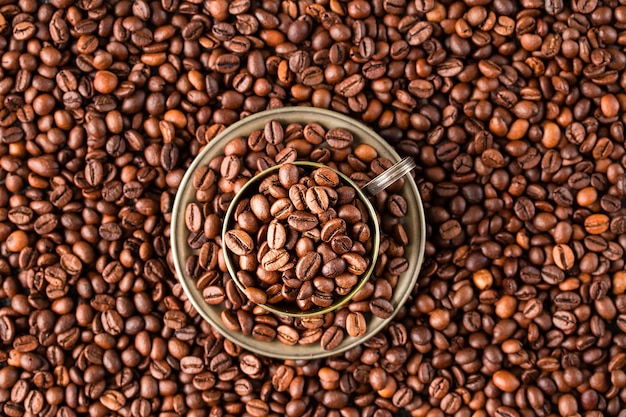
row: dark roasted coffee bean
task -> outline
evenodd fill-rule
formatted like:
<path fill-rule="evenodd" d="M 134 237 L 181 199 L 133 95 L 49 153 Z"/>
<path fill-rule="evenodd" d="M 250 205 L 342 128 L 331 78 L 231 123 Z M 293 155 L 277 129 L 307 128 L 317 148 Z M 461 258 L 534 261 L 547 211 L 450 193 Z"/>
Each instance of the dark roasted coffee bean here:
<path fill-rule="evenodd" d="M 545 9 L 547 13 L 551 15 L 555 15 L 559 13 L 563 10 L 564 6 L 563 2 L 560 0 L 545 0 Z"/>
<path fill-rule="evenodd" d="M 301 281 L 307 281 L 311 279 L 316 276 L 321 267 L 322 263 L 322 258 L 318 253 L 314 252 L 310 252 L 299 259 L 295 267 L 295 274 L 297 278 Z"/>
<path fill-rule="evenodd" d="M 417 11 L 421 13 L 425 13 L 429 12 L 434 9 L 435 5 L 434 1 L 430 0 L 417 0 L 415 6 L 416 4 Z"/>
<path fill-rule="evenodd" d="M 272 121 L 266 124 L 264 131 L 266 141 L 271 144 L 276 145 L 283 142 L 284 138 L 284 131 L 282 125 L 277 121 Z"/>
<path fill-rule="evenodd" d="M 389 317 L 393 314 L 394 308 L 392 304 L 388 301 L 380 298 L 377 298 L 370 301 L 370 308 L 373 314 L 376 316 L 384 319 Z"/>
<path fill-rule="evenodd" d="M 405 199 L 401 195 L 395 194 L 390 196 L 387 202 L 388 209 L 391 214 L 397 217 L 405 217 L 407 210 L 407 203 Z"/>

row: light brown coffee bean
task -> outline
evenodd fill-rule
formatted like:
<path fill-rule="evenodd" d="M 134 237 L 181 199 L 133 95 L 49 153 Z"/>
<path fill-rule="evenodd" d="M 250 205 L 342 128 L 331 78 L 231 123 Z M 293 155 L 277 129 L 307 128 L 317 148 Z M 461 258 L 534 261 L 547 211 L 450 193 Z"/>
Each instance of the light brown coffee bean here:
<path fill-rule="evenodd" d="M 233 230 L 229 230 L 225 235 L 225 241 L 226 247 L 230 250 L 235 254 L 241 256 L 249 254 L 254 250 L 254 242 L 252 238 L 249 234 L 242 230 L 235 229 Z"/>
<path fill-rule="evenodd" d="M 286 250 L 281 248 L 282 249 L 271 249 L 265 254 L 261 260 L 261 264 L 263 268 L 267 271 L 277 271 L 282 268 L 288 263 L 290 259 L 290 255 Z"/>
<path fill-rule="evenodd" d="M 359 312 L 352 312 L 347 315 L 346 320 L 346 330 L 348 334 L 353 337 L 361 337 L 366 333 L 367 327 L 365 316 Z"/>

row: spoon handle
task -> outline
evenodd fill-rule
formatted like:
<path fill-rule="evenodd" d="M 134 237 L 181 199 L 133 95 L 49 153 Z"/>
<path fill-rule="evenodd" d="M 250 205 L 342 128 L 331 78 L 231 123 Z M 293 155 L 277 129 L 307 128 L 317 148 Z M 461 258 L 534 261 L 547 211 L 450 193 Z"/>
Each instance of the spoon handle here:
<path fill-rule="evenodd" d="M 362 187 L 362 190 L 369 198 L 377 194 L 381 191 L 385 189 L 411 171 L 416 167 L 416 163 L 412 157 L 406 157 L 396 163 L 375 177 Z"/>

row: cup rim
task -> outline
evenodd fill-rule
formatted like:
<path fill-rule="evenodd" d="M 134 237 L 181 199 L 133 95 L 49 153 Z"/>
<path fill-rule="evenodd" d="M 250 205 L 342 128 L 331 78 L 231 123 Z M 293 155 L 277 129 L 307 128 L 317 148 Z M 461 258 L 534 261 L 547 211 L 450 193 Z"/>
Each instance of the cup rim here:
<path fill-rule="evenodd" d="M 378 259 L 380 246 L 380 229 L 378 215 L 372 203 L 358 185 L 346 175 L 338 170 L 321 163 L 309 161 L 294 161 L 275 165 L 264 170 L 251 177 L 237 192 L 231 201 L 224 217 L 221 234 L 222 243 L 226 234 L 231 228 L 235 211 L 238 204 L 245 196 L 247 191 L 266 177 L 279 170 L 281 166 L 288 164 L 316 169 L 321 168 L 328 168 L 332 170 L 346 183 L 355 189 L 357 196 L 364 204 L 368 212 L 370 225 L 374 228 L 372 237 L 373 243 L 370 262 L 365 272 L 359 277 L 359 281 L 351 291 L 327 307 L 314 309 L 305 311 L 297 309 L 282 309 L 267 303 L 257 305 L 275 314 L 293 317 L 308 317 L 322 315 L 336 310 L 348 303 L 365 285 L 372 275 Z M 230 277 L 246 298 L 244 285 L 237 277 L 237 271 L 229 249 L 223 244 L 223 255 Z"/>

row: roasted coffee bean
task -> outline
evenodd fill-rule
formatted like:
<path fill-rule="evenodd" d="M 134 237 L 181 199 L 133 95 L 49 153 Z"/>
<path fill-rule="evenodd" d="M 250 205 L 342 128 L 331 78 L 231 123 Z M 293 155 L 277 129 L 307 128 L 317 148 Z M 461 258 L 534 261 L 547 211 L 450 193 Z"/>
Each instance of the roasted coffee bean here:
<path fill-rule="evenodd" d="M 230 230 L 225 235 L 225 243 L 229 250 L 238 255 L 247 255 L 251 253 L 254 249 L 254 242 L 250 235 L 245 232 L 241 230 Z"/>
<path fill-rule="evenodd" d="M 288 216 L 287 222 L 290 228 L 299 232 L 306 232 L 311 230 L 317 227 L 319 223 L 319 219 L 312 213 L 305 211 L 300 210 L 292 213 Z"/>
<path fill-rule="evenodd" d="M 365 85 L 365 78 L 360 74 L 353 74 L 342 81 L 335 86 L 335 92 L 341 96 L 347 98 L 353 97 L 360 93 L 364 89 Z M 331 141 L 328 142 L 333 146 Z"/>
<path fill-rule="evenodd" d="M 277 331 L 277 339 L 281 342 L 286 345 L 295 345 L 299 340 L 299 334 L 296 329 L 285 325 L 281 325 L 283 326 L 278 326 Z"/>
<path fill-rule="evenodd" d="M 347 315 L 346 320 L 346 330 L 348 334 L 353 337 L 359 337 L 364 335 L 366 331 L 366 320 L 363 314 L 359 312 L 352 312 Z"/>
<path fill-rule="evenodd" d="M 563 311 L 558 311 L 554 313 L 552 321 L 555 327 L 561 330 L 566 331 L 570 331 L 575 328 L 576 324 L 577 324 L 575 316 L 571 312 Z"/>
<path fill-rule="evenodd" d="M 405 217 L 408 208 L 406 200 L 400 195 L 395 194 L 390 196 L 387 202 L 389 212 L 393 215 L 397 217 Z"/>
<path fill-rule="evenodd" d="M 406 39 L 410 46 L 418 46 L 424 43 L 431 37 L 433 33 L 433 29 L 432 25 L 428 22 L 417 22 L 409 29 L 406 35 Z M 429 6 L 424 5 L 423 8 L 427 8 Z"/>
<path fill-rule="evenodd" d="M 108 409 L 112 411 L 116 411 L 120 409 L 125 406 L 126 402 L 126 398 L 119 391 L 113 390 L 106 390 L 100 398 L 100 402 Z"/>
<path fill-rule="evenodd" d="M 559 244 L 553 247 L 552 255 L 555 263 L 559 268 L 563 270 L 567 270 L 571 269 L 574 265 L 575 259 L 575 255 L 572 249 L 568 246 L 564 244 Z"/>
<path fill-rule="evenodd" d="M 290 257 L 289 253 L 284 249 L 271 249 L 265 254 L 261 260 L 261 265 L 265 270 L 270 272 L 277 271 L 284 267 L 289 263 Z"/>
<path fill-rule="evenodd" d="M 271 341 L 275 339 L 277 334 L 276 330 L 268 325 L 264 324 L 256 324 L 252 331 L 252 337 L 260 341 Z"/>
<path fill-rule="evenodd" d="M 283 142 L 284 138 L 284 131 L 282 126 L 279 122 L 274 120 L 266 124 L 264 131 L 265 139 L 269 144 L 276 145 Z"/>
<path fill-rule="evenodd" d="M 333 218 L 326 222 L 321 229 L 320 236 L 323 241 L 328 242 L 332 241 L 335 237 L 343 235 L 346 231 L 346 223 L 344 219 L 338 218 Z"/>
<path fill-rule="evenodd" d="M 450 240 L 456 238 L 462 231 L 460 223 L 456 220 L 450 220 L 440 226 L 439 229 L 441 237 L 444 239 Z"/>
<path fill-rule="evenodd" d="M 370 301 L 370 308 L 373 314 L 376 316 L 384 319 L 389 317 L 394 313 L 394 308 L 392 304 L 388 301 L 381 298 L 377 298 Z"/>
<path fill-rule="evenodd" d="M 304 256 L 299 259 L 296 265 L 295 270 L 295 274 L 297 278 L 301 281 L 307 281 L 313 278 L 318 272 L 321 266 L 322 260 L 321 256 L 315 252 L 310 252 Z"/>
<path fill-rule="evenodd" d="M 425 13 L 429 12 L 433 10 L 435 6 L 434 1 L 428 0 L 421 0 L 416 2 L 416 5 L 417 11 L 421 13 Z"/>
<path fill-rule="evenodd" d="M 584 223 L 585 229 L 588 233 L 593 234 L 599 234 L 603 233 L 607 231 L 609 227 L 609 216 L 602 214 L 593 214 L 585 219 Z"/>
<path fill-rule="evenodd" d="M 249 287 L 244 290 L 245 295 L 249 298 L 247 299 L 249 299 L 256 304 L 265 304 L 267 300 L 267 294 L 262 290 L 258 288 L 253 287 Z"/>
<path fill-rule="evenodd" d="M 203 227 L 203 221 L 202 212 L 200 206 L 194 203 L 188 205 L 185 210 L 185 223 L 188 229 L 192 232 L 199 232 Z"/>
<path fill-rule="evenodd" d="M 343 340 L 344 336 L 343 330 L 339 327 L 335 326 L 331 326 L 322 334 L 321 341 L 321 345 L 324 350 L 330 350 L 334 349 L 340 345 Z"/>
<path fill-rule="evenodd" d="M 326 140 L 331 147 L 337 149 L 343 149 L 349 147 L 353 143 L 354 139 L 353 134 L 349 131 L 345 129 L 338 128 L 334 128 L 327 131 L 325 137 Z"/>
<path fill-rule="evenodd" d="M 247 412 L 252 416 L 256 417 L 260 417 L 268 414 L 270 409 L 268 404 L 259 399 L 252 399 L 246 404 L 245 408 Z"/>

